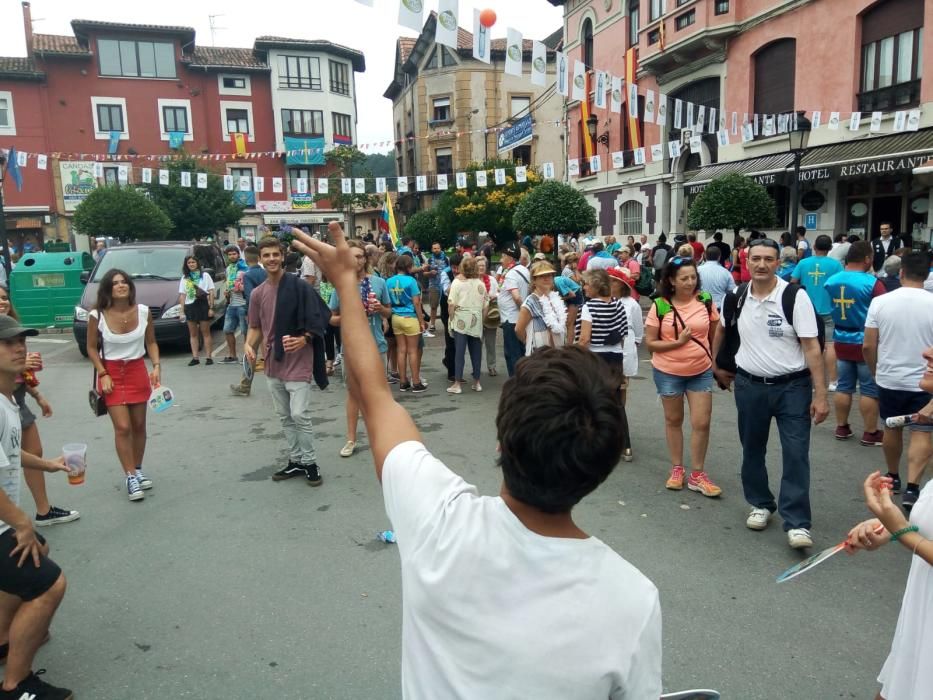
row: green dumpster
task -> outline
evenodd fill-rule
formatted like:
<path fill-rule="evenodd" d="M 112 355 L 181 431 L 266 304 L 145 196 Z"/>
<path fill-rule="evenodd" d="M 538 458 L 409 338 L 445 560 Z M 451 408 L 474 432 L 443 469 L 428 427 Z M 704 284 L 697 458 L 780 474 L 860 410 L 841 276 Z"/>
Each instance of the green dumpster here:
<path fill-rule="evenodd" d="M 80 279 L 82 272 L 89 271 L 95 266 L 92 256 L 87 252 L 39 252 L 23 254 L 10 275 L 10 295 L 23 325 L 36 328 L 56 327 L 61 328 L 71 327 L 74 315 L 74 308 L 81 298 L 84 287 Z"/>

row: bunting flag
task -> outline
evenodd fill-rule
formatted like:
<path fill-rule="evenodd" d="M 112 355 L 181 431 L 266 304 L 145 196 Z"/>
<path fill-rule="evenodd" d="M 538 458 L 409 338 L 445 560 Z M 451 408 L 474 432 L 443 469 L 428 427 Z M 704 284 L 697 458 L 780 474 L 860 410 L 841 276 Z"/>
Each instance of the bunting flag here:
<path fill-rule="evenodd" d="M 473 58 L 490 64 L 490 40 L 489 31 L 480 21 L 481 10 L 474 7 L 473 42 Z"/>
<path fill-rule="evenodd" d="M 561 52 L 555 52 L 556 74 L 556 78 L 557 92 L 564 97 L 569 97 L 569 78 L 568 74 L 569 68 L 568 59 L 565 53 Z"/>
<path fill-rule="evenodd" d="M 523 38 L 522 33 L 512 28 L 507 28 L 506 53 L 504 72 L 508 74 L 521 77 L 523 73 Z"/>
<path fill-rule="evenodd" d="M 597 71 L 595 77 L 594 108 L 599 109 L 606 109 L 607 74 L 602 71 Z"/>
<path fill-rule="evenodd" d="M 378 223 L 379 229 L 381 232 L 389 234 L 393 247 L 397 247 L 399 236 L 391 198 L 388 194 L 386 194 L 381 217 Z"/>
<path fill-rule="evenodd" d="M 611 80 L 611 89 L 610 110 L 615 113 L 620 114 L 622 110 L 622 105 L 624 100 L 623 93 L 623 80 L 619 77 L 613 76 Z"/>
<path fill-rule="evenodd" d="M 592 138 L 589 133 L 588 123 L 590 115 L 589 98 L 589 75 L 587 71 L 583 76 L 584 80 L 584 98 L 580 101 L 582 133 L 585 157 L 587 161 L 591 160 L 594 154 Z M 579 61 L 576 65 L 582 65 Z"/>
<path fill-rule="evenodd" d="M 639 149 L 641 146 L 641 140 L 637 112 L 637 87 L 636 83 L 637 65 L 637 56 L 635 47 L 631 47 L 626 51 L 625 58 L 625 83 L 635 89 L 631 90 L 636 96 L 634 105 L 629 105 L 629 117 L 628 121 L 630 140 L 633 149 Z M 634 106 L 635 116 L 632 116 Z"/>
<path fill-rule="evenodd" d="M 424 4 L 419 0 L 400 0 L 399 5 L 398 24 L 417 32 L 421 31 L 423 27 L 423 22 Z"/>
<path fill-rule="evenodd" d="M 533 42 L 531 72 L 531 83 L 542 87 L 546 85 L 547 73 L 546 46 L 541 42 L 536 40 Z"/>
<path fill-rule="evenodd" d="M 9 151 L 6 168 L 7 172 L 12 179 L 18 191 L 22 192 L 23 183 L 23 179 L 19 164 L 19 159 L 15 147 L 11 147 Z"/>
<path fill-rule="evenodd" d="M 245 134 L 240 132 L 235 132 L 230 134 L 232 140 L 235 148 L 235 153 L 238 155 L 244 155 L 246 152 L 246 141 Z"/>
<path fill-rule="evenodd" d="M 441 44 L 445 45 L 455 50 L 457 49 L 458 17 L 459 13 L 458 0 L 440 0 L 438 10 L 435 35 L 435 42 Z"/>

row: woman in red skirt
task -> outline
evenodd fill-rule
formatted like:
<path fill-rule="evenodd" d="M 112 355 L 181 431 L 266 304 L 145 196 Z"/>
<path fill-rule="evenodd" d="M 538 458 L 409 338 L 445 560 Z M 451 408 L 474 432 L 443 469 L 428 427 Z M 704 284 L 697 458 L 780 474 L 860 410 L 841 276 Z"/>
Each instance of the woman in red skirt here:
<path fill-rule="evenodd" d="M 135 287 L 131 277 L 121 270 L 113 269 L 105 274 L 99 285 L 96 306 L 89 314 L 87 344 L 88 355 L 97 370 L 100 391 L 103 395 L 115 432 L 116 451 L 125 475 L 127 494 L 131 501 L 144 499 L 144 490 L 152 489 L 152 481 L 144 474 L 142 466 L 146 444 L 146 422 L 147 404 L 152 388 L 160 385 L 159 351 L 148 307 L 137 305 Z M 147 351 L 152 362 L 152 371 L 148 373 L 144 358 Z"/>

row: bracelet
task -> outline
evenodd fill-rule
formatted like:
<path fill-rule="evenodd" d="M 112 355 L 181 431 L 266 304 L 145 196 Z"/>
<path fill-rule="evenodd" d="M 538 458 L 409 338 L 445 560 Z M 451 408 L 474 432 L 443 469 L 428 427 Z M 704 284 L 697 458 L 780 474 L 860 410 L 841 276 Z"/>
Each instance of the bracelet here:
<path fill-rule="evenodd" d="M 912 552 L 912 556 L 916 556 L 917 554 L 917 550 L 920 544 L 928 541 L 924 538 L 920 537 L 917 542 L 914 546 Z"/>
<path fill-rule="evenodd" d="M 153 368 L 158 367 L 160 367 L 160 363 L 158 362 L 154 362 L 156 363 L 152 363 Z"/>
<path fill-rule="evenodd" d="M 102 372 L 98 372 L 98 377 L 101 378 L 107 376 L 109 376 L 109 373 L 106 371 Z"/>
<path fill-rule="evenodd" d="M 919 530 L 918 526 L 914 525 L 910 525 L 892 533 L 890 540 L 894 542 L 904 535 L 914 532 L 918 532 Z"/>

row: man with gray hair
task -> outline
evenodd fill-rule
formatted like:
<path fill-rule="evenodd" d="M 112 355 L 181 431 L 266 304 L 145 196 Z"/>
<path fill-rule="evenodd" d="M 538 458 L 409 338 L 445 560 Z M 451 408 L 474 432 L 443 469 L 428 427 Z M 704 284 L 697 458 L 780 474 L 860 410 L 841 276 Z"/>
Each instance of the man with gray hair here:
<path fill-rule="evenodd" d="M 891 255 L 885 259 L 882 266 L 883 274 L 881 280 L 887 292 L 890 292 L 901 287 L 900 275 L 901 265 L 901 258 L 896 255 Z"/>

